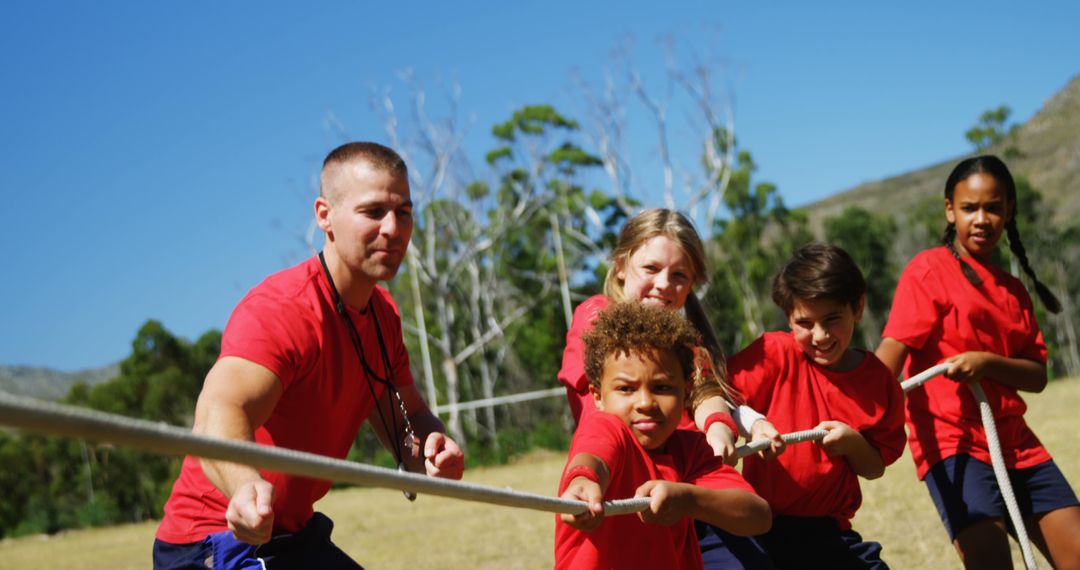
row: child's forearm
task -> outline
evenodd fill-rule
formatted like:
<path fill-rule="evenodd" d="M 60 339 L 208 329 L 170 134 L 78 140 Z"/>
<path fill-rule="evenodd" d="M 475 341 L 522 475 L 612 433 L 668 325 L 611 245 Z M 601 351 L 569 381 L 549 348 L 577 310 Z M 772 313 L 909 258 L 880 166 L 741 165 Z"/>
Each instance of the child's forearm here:
<path fill-rule="evenodd" d="M 880 453 L 862 434 L 855 432 L 859 436 L 851 441 L 850 446 L 844 456 L 857 475 L 867 479 L 877 479 L 883 475 L 886 465 Z"/>
<path fill-rule="evenodd" d="M 772 514 L 768 503 L 757 495 L 740 489 L 711 489 L 690 485 L 690 494 L 692 499 L 689 503 L 687 516 L 706 522 L 736 535 L 747 536 L 762 534 L 771 528 Z"/>
<path fill-rule="evenodd" d="M 909 350 L 908 347 L 899 341 L 890 337 L 886 337 L 881 342 L 875 352 L 875 356 L 890 369 L 894 377 L 898 377 L 900 373 Z"/>
<path fill-rule="evenodd" d="M 965 353 L 949 359 L 950 362 L 960 357 L 966 357 L 970 359 L 982 359 L 983 363 L 980 371 L 983 376 L 991 377 L 996 382 L 1019 390 L 1033 392 L 1041 392 L 1047 385 L 1046 367 L 1041 363 L 1021 358 L 1010 358 L 987 352 L 976 352 L 972 353 Z"/>
<path fill-rule="evenodd" d="M 586 453 L 578 453 L 568 462 L 564 471 L 564 475 L 573 471 L 582 471 L 574 468 L 580 466 L 596 474 L 598 484 L 602 492 L 606 492 L 608 486 L 610 482 L 610 472 L 607 467 L 605 462 L 597 456 Z M 565 482 L 569 485 L 574 480 L 572 479 Z"/>

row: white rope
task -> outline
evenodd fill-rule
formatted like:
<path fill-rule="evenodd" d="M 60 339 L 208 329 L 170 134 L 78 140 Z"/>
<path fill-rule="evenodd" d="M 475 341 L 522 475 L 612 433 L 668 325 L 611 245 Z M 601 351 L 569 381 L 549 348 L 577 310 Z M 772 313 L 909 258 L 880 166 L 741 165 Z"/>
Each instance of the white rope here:
<path fill-rule="evenodd" d="M 514 403 L 555 396 L 566 395 L 566 389 L 562 387 L 527 392 L 472 401 L 454 404 L 447 404 L 436 406 L 431 410 L 435 413 L 448 413 L 454 411 L 461 411 L 509 403 Z"/>
<path fill-rule="evenodd" d="M 992 461 L 992 466 L 1010 518 L 1013 524 L 1017 539 L 1021 548 L 1026 567 L 1030 570 L 1037 569 L 1036 562 L 1024 522 L 1011 485 L 1001 448 L 992 411 L 985 393 L 979 383 L 974 382 L 967 385 L 973 393 L 978 404 Z"/>
<path fill-rule="evenodd" d="M 781 435 L 781 439 L 787 444 L 799 443 L 803 442 L 819 440 L 825 437 L 828 432 L 820 429 L 816 430 L 812 429 L 784 434 Z M 739 447 L 736 451 L 737 457 L 742 458 L 767 448 L 771 445 L 771 440 L 765 439 L 759 439 L 747 444 Z"/>
<path fill-rule="evenodd" d="M 320 479 L 427 494 L 504 506 L 567 514 L 581 514 L 587 509 L 584 502 L 545 496 L 432 477 L 350 462 L 294 450 L 259 445 L 254 443 L 205 437 L 174 426 L 15 396 L 0 392 L 0 424 L 40 433 L 119 444 L 159 454 L 179 456 L 189 455 L 244 464 L 265 469 Z M 618 515 L 644 511 L 651 505 L 648 497 L 603 502 L 605 515 Z"/>
<path fill-rule="evenodd" d="M 1002 452 L 994 418 L 987 398 L 980 384 L 971 382 L 968 385 L 977 401 L 991 457 L 991 461 L 997 482 L 1015 531 L 1017 540 L 1020 545 L 1026 567 L 1030 570 L 1035 570 L 1037 566 L 1035 558 L 1022 516 L 1014 494 Z M 906 392 L 947 371 L 950 365 L 943 363 L 931 367 L 901 384 Z"/>
<path fill-rule="evenodd" d="M 949 365 L 943 363 L 931 367 L 901 383 L 901 387 L 905 393 L 935 377 L 942 374 L 948 370 Z"/>

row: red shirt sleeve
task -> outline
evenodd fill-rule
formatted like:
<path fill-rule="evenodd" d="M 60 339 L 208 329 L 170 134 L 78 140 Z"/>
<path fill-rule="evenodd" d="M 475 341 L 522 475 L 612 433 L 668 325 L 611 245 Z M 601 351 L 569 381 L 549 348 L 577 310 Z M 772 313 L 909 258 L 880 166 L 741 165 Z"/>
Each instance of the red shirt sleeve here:
<path fill-rule="evenodd" d="M 898 282 L 888 320 L 882 334 L 883 338 L 892 338 L 911 348 L 920 349 L 939 324 L 940 320 L 947 310 L 947 300 L 938 295 L 945 292 L 945 288 L 938 283 L 937 276 L 928 263 L 928 257 L 925 252 L 913 259 L 903 271 Z"/>
<path fill-rule="evenodd" d="M 253 292 L 243 299 L 232 313 L 223 334 L 220 357 L 233 356 L 240 357 L 265 367 L 275 374 L 286 390 L 293 380 L 311 369 L 319 352 L 314 344 L 316 340 L 315 325 L 302 315 L 308 315 L 310 311 L 293 309 L 289 305 L 303 300 L 289 301 L 270 294 Z"/>
<path fill-rule="evenodd" d="M 582 415 L 594 412 L 594 405 L 589 390 L 589 383 L 585 371 L 585 348 L 582 336 L 591 330 L 599 312 L 609 305 L 608 299 L 602 295 L 596 295 L 581 303 L 575 310 L 571 325 L 566 336 L 566 346 L 563 353 L 562 366 L 556 378 L 567 388 L 568 402 L 575 421 L 580 423 Z"/>
<path fill-rule="evenodd" d="M 874 377 L 865 379 L 883 388 L 878 401 L 885 403 L 881 416 L 874 425 L 864 429 L 860 432 L 879 453 L 885 465 L 892 465 L 902 454 L 906 443 L 904 401 L 904 395 L 900 383 L 895 380 L 888 368 L 875 357 L 871 352 L 866 357 L 874 360 L 876 365 L 872 368 Z"/>
<path fill-rule="evenodd" d="M 767 410 L 772 399 L 772 392 L 776 384 L 776 379 L 779 373 L 776 363 L 781 360 L 771 357 L 766 335 L 756 339 L 753 343 L 729 358 L 728 363 L 729 381 L 744 396 L 747 405 L 756 410 Z"/>
<path fill-rule="evenodd" d="M 593 455 L 602 460 L 613 475 L 621 471 L 624 457 L 636 452 L 627 444 L 631 443 L 623 432 L 627 430 L 619 419 L 609 414 L 595 413 L 584 416 L 573 437 L 568 455 L 568 463 L 579 454 L 585 453 Z M 569 482 L 564 478 L 560 480 L 559 491 L 560 496 L 564 491 Z"/>

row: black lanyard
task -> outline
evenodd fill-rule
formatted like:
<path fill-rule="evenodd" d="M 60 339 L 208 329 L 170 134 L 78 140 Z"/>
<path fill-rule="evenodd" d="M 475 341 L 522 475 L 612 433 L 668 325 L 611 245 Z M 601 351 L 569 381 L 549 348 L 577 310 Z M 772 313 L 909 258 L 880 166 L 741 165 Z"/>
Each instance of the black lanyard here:
<path fill-rule="evenodd" d="M 411 425 L 405 404 L 393 381 L 392 369 L 385 341 L 379 325 L 377 315 L 369 298 L 367 310 L 373 321 L 382 359 L 385 377 L 381 377 L 369 366 L 364 353 L 360 336 L 337 290 L 325 260 L 323 252 L 319 252 L 319 259 L 333 296 L 335 310 L 342 319 L 362 368 L 367 385 L 384 431 L 390 439 L 392 451 L 398 463 L 398 471 L 407 471 L 401 451 L 397 444 L 399 430 L 396 417 L 391 406 L 389 426 L 374 390 L 373 381 L 381 384 L 392 393 L 399 406 L 404 423 L 404 445 L 410 449 L 415 449 L 417 439 Z M 410 500 L 415 500 L 416 494 L 404 490 L 405 496 Z"/>

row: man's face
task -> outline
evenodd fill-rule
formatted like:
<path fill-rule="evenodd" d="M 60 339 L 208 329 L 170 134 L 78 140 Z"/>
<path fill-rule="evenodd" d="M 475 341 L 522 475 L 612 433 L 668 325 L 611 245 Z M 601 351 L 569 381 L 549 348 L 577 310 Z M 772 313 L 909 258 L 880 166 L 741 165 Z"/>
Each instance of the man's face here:
<path fill-rule="evenodd" d="M 326 197 L 320 197 L 316 204 L 317 220 L 341 259 L 355 276 L 380 281 L 393 279 L 406 253 L 413 227 L 412 205 L 408 180 L 384 169 L 374 168 L 362 161 L 354 161 L 337 167 L 337 172 L 332 175 Z"/>

